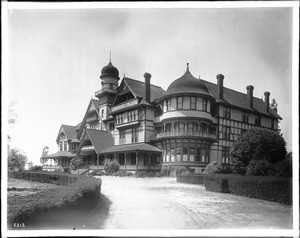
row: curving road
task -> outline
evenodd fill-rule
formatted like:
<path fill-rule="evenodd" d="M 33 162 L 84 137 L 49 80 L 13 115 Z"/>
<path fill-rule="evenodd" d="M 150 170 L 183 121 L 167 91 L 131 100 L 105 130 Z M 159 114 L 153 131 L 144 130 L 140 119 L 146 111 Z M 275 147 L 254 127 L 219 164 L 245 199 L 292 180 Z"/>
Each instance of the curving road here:
<path fill-rule="evenodd" d="M 98 217 L 103 220 L 98 228 L 103 229 L 187 229 L 244 228 L 269 228 L 292 229 L 292 207 L 277 203 L 227 194 L 215 193 L 206 191 L 204 186 L 177 183 L 175 178 L 141 178 L 125 177 L 121 178 L 117 177 L 102 176 L 102 193 L 106 200 L 105 204 L 107 213 L 105 217 Z"/>

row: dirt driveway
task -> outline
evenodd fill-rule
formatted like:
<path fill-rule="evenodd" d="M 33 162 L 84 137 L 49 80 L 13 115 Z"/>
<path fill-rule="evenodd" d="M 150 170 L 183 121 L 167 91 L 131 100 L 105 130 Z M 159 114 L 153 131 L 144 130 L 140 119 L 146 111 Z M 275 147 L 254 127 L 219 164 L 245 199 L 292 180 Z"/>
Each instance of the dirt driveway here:
<path fill-rule="evenodd" d="M 277 203 L 227 194 L 215 193 L 206 191 L 204 186 L 177 183 L 175 178 L 138 178 L 126 177 L 120 178 L 118 177 L 102 176 L 102 193 L 110 202 L 107 216 L 101 225 L 100 229 L 199 229 L 203 228 L 207 229 L 222 228 L 251 228 L 264 229 L 269 228 L 292 229 L 292 207 Z"/>

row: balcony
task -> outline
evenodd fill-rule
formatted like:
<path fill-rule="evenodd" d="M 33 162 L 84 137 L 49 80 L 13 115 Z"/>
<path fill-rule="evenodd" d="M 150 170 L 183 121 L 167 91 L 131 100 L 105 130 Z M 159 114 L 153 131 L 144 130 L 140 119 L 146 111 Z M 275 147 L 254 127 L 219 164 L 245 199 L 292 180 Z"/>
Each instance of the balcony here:
<path fill-rule="evenodd" d="M 103 93 L 109 93 L 114 94 L 118 91 L 116 89 L 104 88 L 101 89 L 95 92 L 95 95 L 96 97 Z"/>
<path fill-rule="evenodd" d="M 130 122 L 125 121 L 124 123 L 120 124 L 116 124 L 115 127 L 117 129 L 123 129 L 121 130 L 129 128 L 138 127 L 140 124 L 141 123 L 140 120 L 135 120 L 133 121 L 128 121 Z"/>
<path fill-rule="evenodd" d="M 132 99 L 134 100 L 127 101 L 123 103 L 118 105 L 111 108 L 111 112 L 115 112 L 121 110 L 126 109 L 133 106 L 138 104 L 138 99 Z"/>
<path fill-rule="evenodd" d="M 205 133 L 201 133 L 193 131 L 191 132 L 180 132 L 177 131 L 173 132 L 164 132 L 156 134 L 151 137 L 151 140 L 157 140 L 165 138 L 174 137 L 195 137 L 202 138 L 206 139 L 215 140 L 217 139 L 217 135 L 213 134 Z"/>

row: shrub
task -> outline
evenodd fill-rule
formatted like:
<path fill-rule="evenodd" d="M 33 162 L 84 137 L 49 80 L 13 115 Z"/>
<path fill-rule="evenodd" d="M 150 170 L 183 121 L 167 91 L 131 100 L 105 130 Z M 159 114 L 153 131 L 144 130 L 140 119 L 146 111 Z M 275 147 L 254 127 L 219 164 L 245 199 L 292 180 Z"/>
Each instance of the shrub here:
<path fill-rule="evenodd" d="M 266 160 L 274 164 L 284 159 L 287 152 L 285 148 L 286 144 L 282 136 L 277 132 L 276 132 L 261 128 L 256 128 L 249 130 L 240 136 L 237 140 L 233 145 L 233 150 L 231 154 L 233 158 L 231 162 L 236 163 L 240 161 L 246 166 L 248 166 L 249 162 L 253 160 Z"/>
<path fill-rule="evenodd" d="M 247 167 L 245 167 L 241 161 L 236 161 L 238 162 L 234 165 L 233 172 L 234 173 L 236 173 L 241 175 L 245 175 L 247 171 Z"/>
<path fill-rule="evenodd" d="M 136 178 L 141 177 L 141 178 L 148 177 L 154 177 L 155 175 L 156 174 L 152 171 L 136 171 L 135 176 Z"/>
<path fill-rule="evenodd" d="M 85 166 L 84 162 L 82 158 L 77 157 L 72 159 L 71 158 L 70 165 L 70 169 L 73 170 L 77 170 L 85 167 Z"/>
<path fill-rule="evenodd" d="M 221 163 L 219 163 L 215 161 L 212 162 L 206 166 L 206 167 L 203 173 L 207 174 L 214 173 L 232 173 L 232 170 L 230 166 L 227 166 Z"/>
<path fill-rule="evenodd" d="M 246 175 L 249 176 L 249 175 L 256 176 L 270 176 L 275 175 L 275 168 L 273 164 L 266 160 L 252 160 L 254 161 L 250 161 L 249 166 L 248 164 Z"/>
<path fill-rule="evenodd" d="M 170 174 L 171 166 L 164 165 L 163 164 L 161 168 L 161 172 L 164 176 L 165 175 L 169 176 Z"/>
<path fill-rule="evenodd" d="M 131 176 L 133 174 L 130 172 L 125 171 L 127 170 L 119 170 L 116 172 L 114 172 L 109 175 L 121 177 Z"/>
<path fill-rule="evenodd" d="M 243 196 L 256 198 L 291 205 L 292 203 L 292 179 L 290 178 L 279 177 L 249 176 L 243 176 L 235 174 L 209 174 L 204 177 L 204 182 L 206 190 L 211 191 L 217 192 L 221 192 L 226 186 L 226 179 L 228 182 L 228 191 L 232 194 Z M 223 179 L 223 187 L 223 189 L 221 185 Z"/>
<path fill-rule="evenodd" d="M 119 163 L 115 160 L 111 161 L 109 160 L 105 160 L 104 165 L 104 170 L 106 174 L 111 174 L 118 171 L 119 169 Z"/>
<path fill-rule="evenodd" d="M 276 176 L 291 177 L 292 177 L 292 159 L 290 158 L 288 158 L 279 162 L 275 165 L 275 170 Z"/>

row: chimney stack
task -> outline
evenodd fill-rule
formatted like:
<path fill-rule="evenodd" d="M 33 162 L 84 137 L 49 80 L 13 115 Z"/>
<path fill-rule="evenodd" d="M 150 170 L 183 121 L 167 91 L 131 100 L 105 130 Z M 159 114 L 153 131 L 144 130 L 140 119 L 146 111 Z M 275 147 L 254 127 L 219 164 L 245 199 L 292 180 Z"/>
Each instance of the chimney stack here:
<path fill-rule="evenodd" d="M 266 107 L 266 111 L 269 112 L 269 107 L 270 101 L 269 103 L 270 96 L 270 92 L 266 91 L 265 93 L 264 91 L 265 101 Z"/>
<path fill-rule="evenodd" d="M 224 75 L 220 74 L 219 74 L 216 76 L 217 80 L 217 94 L 220 99 L 223 99 L 223 85 Z"/>
<path fill-rule="evenodd" d="M 250 107 L 252 108 L 253 106 L 253 93 L 254 87 L 251 85 L 249 85 L 246 87 L 247 91 L 247 98 L 249 102 Z"/>
<path fill-rule="evenodd" d="M 150 84 L 151 74 L 146 72 L 145 74 L 144 72 L 145 84 L 145 99 L 148 103 L 152 103 L 150 102 L 151 94 L 150 96 L 151 91 L 150 88 Z"/>

